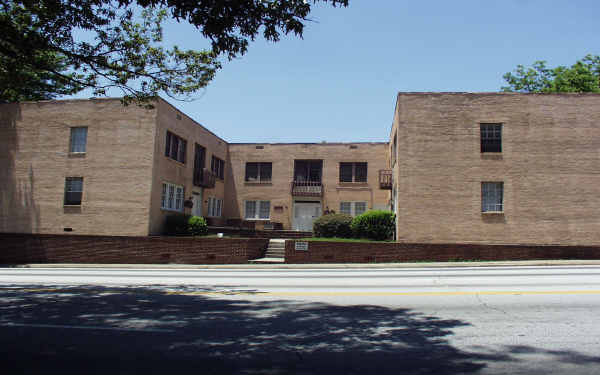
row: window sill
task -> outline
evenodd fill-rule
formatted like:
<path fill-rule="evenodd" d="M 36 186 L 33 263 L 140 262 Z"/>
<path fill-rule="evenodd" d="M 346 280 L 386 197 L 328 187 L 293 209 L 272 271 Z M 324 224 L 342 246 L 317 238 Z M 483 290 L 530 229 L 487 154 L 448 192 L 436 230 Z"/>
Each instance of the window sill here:
<path fill-rule="evenodd" d="M 481 159 L 495 160 L 499 160 L 503 159 L 503 153 L 501 152 L 482 152 L 481 155 Z"/>
<path fill-rule="evenodd" d="M 261 219 L 251 218 L 246 218 L 243 220 L 248 221 L 270 221 L 270 218 Z"/>
<path fill-rule="evenodd" d="M 486 212 L 481 212 L 482 215 L 504 215 L 504 211 L 484 211 Z"/>
<path fill-rule="evenodd" d="M 184 213 L 184 211 L 183 210 L 171 209 L 161 207 L 161 211 L 173 212 L 180 213 Z"/>
<path fill-rule="evenodd" d="M 85 158 L 86 156 L 86 152 L 69 152 L 68 157 L 71 158 Z"/>
<path fill-rule="evenodd" d="M 345 190 L 343 189 L 352 190 L 371 190 L 370 184 L 366 183 L 339 183 L 336 188 L 339 190 Z"/>
<path fill-rule="evenodd" d="M 178 165 L 181 166 L 185 167 L 186 164 L 177 160 L 171 158 L 167 156 L 165 156 L 165 159 Z"/>
<path fill-rule="evenodd" d="M 244 185 L 249 186 L 271 186 L 273 185 L 271 181 L 264 181 L 266 182 L 258 181 L 246 181 L 245 180 Z"/>

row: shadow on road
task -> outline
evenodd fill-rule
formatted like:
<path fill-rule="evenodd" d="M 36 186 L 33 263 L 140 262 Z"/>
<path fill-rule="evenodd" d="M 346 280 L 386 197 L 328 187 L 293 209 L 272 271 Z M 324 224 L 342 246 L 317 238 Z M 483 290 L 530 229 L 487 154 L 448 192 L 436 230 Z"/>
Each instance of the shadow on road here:
<path fill-rule="evenodd" d="M 458 320 L 445 320 L 406 309 L 397 309 L 364 305 L 345 306 L 284 300 L 250 301 L 241 296 L 229 297 L 216 294 L 202 294 L 215 291 L 208 289 L 77 286 L 52 289 L 44 285 L 13 288 L 0 288 L 0 353 L 5 373 L 86 373 L 118 374 L 141 373 L 253 374 L 371 374 L 425 373 L 446 374 L 478 372 L 490 361 L 505 361 L 510 359 L 507 354 L 464 352 L 450 345 L 447 339 L 453 328 L 469 324 Z"/>

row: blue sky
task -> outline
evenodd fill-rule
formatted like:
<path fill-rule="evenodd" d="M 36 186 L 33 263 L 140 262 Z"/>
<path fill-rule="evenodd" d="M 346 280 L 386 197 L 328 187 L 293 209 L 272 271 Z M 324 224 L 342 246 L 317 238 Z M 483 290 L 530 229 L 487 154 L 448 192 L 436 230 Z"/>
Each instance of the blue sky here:
<path fill-rule="evenodd" d="M 258 39 L 250 45 L 249 52 L 241 58 L 225 63 L 216 78 L 195 101 L 188 103 L 169 100 L 178 108 L 226 140 L 232 142 L 318 142 L 387 141 L 397 91 L 499 91 L 504 84 L 502 75 L 520 64 L 529 65 L 537 60 L 546 60 L 550 66 L 569 65 L 588 54 L 600 54 L 598 18 L 600 11 L 600 0 L 491 0 L 419 1 L 389 0 L 351 0 L 348 8 L 335 8 L 322 4 L 314 5 L 311 17 L 316 21 L 307 24 L 303 39 L 290 36 L 275 44 Z M 186 48 L 200 49 L 208 45 L 200 34 L 188 25 L 171 22 L 165 28 L 165 41 Z"/>

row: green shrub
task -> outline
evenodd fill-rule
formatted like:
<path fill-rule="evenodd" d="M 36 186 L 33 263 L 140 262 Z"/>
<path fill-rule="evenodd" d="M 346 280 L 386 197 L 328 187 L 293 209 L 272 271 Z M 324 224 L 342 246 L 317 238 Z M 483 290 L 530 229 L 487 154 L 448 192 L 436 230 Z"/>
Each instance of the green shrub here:
<path fill-rule="evenodd" d="M 391 211 L 375 210 L 368 211 L 356 217 L 352 220 L 351 227 L 354 236 L 360 238 L 367 238 L 375 240 L 384 240 L 392 238 L 394 232 L 395 222 L 395 216 Z"/>
<path fill-rule="evenodd" d="M 199 235 L 206 235 L 208 232 L 208 228 L 206 220 L 202 217 L 196 216 L 191 216 L 188 221 L 188 233 L 194 236 Z"/>
<path fill-rule="evenodd" d="M 189 235 L 188 226 L 188 221 L 191 215 L 183 214 L 173 214 L 166 217 L 164 232 L 165 235 Z"/>
<path fill-rule="evenodd" d="M 350 225 L 352 221 L 352 217 L 350 215 L 342 214 L 328 214 L 321 217 L 314 221 L 313 226 L 313 232 L 316 237 L 335 237 L 350 238 L 352 235 L 352 231 Z"/>

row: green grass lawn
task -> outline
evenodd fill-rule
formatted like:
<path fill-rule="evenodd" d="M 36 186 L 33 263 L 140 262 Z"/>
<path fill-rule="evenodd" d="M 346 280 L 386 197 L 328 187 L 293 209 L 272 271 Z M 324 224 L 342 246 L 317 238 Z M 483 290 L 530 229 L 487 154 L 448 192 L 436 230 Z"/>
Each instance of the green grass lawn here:
<path fill-rule="evenodd" d="M 370 243 L 375 243 L 396 242 L 392 240 L 377 241 L 368 239 L 360 238 L 362 239 L 350 238 L 343 238 L 333 237 L 329 238 L 319 237 L 311 237 L 309 238 L 303 238 L 298 240 L 301 241 L 311 241 L 334 242 L 347 242 Z"/>

